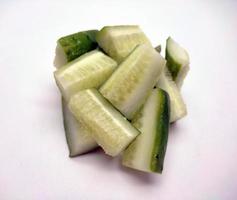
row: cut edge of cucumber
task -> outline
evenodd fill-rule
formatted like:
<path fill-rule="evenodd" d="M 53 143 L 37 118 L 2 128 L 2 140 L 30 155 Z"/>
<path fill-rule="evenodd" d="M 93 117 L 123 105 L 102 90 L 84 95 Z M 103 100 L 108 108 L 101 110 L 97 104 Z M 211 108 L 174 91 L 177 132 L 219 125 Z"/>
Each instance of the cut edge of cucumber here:
<path fill-rule="evenodd" d="M 168 38 L 166 41 L 166 53 L 165 57 L 167 61 L 167 66 L 171 74 L 173 79 L 176 83 L 178 88 L 180 89 L 183 83 L 183 81 L 187 74 L 189 70 L 189 65 L 190 61 L 189 60 L 189 56 L 186 50 L 182 47 L 174 40 L 170 37 L 168 37 Z"/>
<path fill-rule="evenodd" d="M 56 68 L 60 68 L 60 67 L 65 65 L 66 63 L 67 65 L 68 60 L 67 62 L 67 57 L 61 45 L 59 45 L 61 44 L 57 42 L 57 45 L 55 50 L 55 54 L 54 61 L 53 63 Z"/>
<path fill-rule="evenodd" d="M 114 108 L 110 102 L 105 99 L 99 91 L 94 88 L 86 89 L 87 90 L 80 91 L 71 98 L 69 104 L 69 108 L 79 122 L 80 120 L 84 125 L 91 133 L 91 134 L 99 146 L 101 146 L 106 154 L 114 157 L 121 153 L 135 138 L 140 132 L 136 128 L 132 126 L 129 122 L 119 111 Z M 83 106 L 78 103 L 82 102 Z M 93 112 L 91 111 L 93 107 Z"/>
<path fill-rule="evenodd" d="M 54 77 L 57 85 L 63 97 L 68 101 L 73 94 L 80 90 L 86 89 L 92 87 L 100 87 L 104 82 L 112 73 L 115 69 L 116 71 L 117 64 L 114 60 L 102 52 L 96 49 L 91 51 L 84 54 L 72 61 L 61 67 L 55 71 L 54 72 Z M 78 79 L 77 81 L 81 81 L 83 82 L 79 85 L 78 83 L 76 87 L 76 81 L 75 79 L 74 83 L 68 79 L 70 78 L 70 77 L 74 67 L 79 68 L 79 65 L 81 65 L 85 68 L 85 67 L 84 64 L 92 57 L 97 60 L 104 59 L 102 64 L 101 62 L 100 69 L 98 71 L 98 75 L 96 79 L 95 74 L 95 72 L 92 74 L 94 78 L 94 82 L 92 81 L 90 82 L 90 86 L 88 87 L 85 86 L 84 83 L 87 79 L 84 77 L 84 79 Z M 102 68 L 101 67 L 103 63 L 104 65 L 103 71 Z M 105 64 L 104 60 L 108 63 Z M 84 69 L 83 73 L 85 73 L 85 69 Z M 91 76 L 88 76 L 88 80 L 89 78 Z M 93 69 L 93 66 L 92 68 L 89 69 Z M 66 77 L 67 79 L 64 78 Z"/>
<path fill-rule="evenodd" d="M 117 69 L 103 85 L 99 89 L 103 96 L 109 100 L 127 119 L 131 120 L 133 117 L 139 110 L 143 103 L 144 103 L 149 91 L 154 87 L 165 65 L 166 61 L 154 48 L 147 44 L 141 44 L 136 46 L 136 47 L 118 67 Z M 133 73 L 133 77 L 129 78 L 130 84 L 130 88 L 125 90 L 125 86 L 121 86 L 125 83 L 124 76 L 127 69 L 131 71 L 134 64 L 138 68 L 137 63 L 141 62 L 141 55 L 148 59 L 148 63 L 146 63 L 146 68 L 140 66 L 141 69 L 137 71 L 137 76 L 137 78 Z M 135 58 L 135 63 L 133 60 L 131 67 L 125 67 Z M 127 92 L 127 95 L 123 94 L 121 97 L 122 91 Z M 115 87 L 118 92 L 116 92 L 111 88 Z M 141 74 L 141 71 L 143 69 L 146 73 Z M 132 94 L 131 91 L 131 87 L 134 87 Z M 115 83 L 119 81 L 121 85 Z M 143 78 L 138 79 L 138 76 Z M 148 57 L 148 52 L 150 53 Z"/>
<path fill-rule="evenodd" d="M 89 136 L 85 136 L 87 137 L 86 140 L 82 137 L 79 138 L 78 131 L 83 131 L 82 128 L 78 122 L 70 111 L 67 104 L 66 100 L 63 99 L 63 96 L 62 99 L 62 106 L 63 122 L 65 134 L 66 139 L 69 152 L 69 157 L 74 157 L 85 154 L 91 151 L 92 151 L 98 147 L 97 143 L 96 143 L 92 137 L 90 138 L 92 139 L 88 139 Z M 75 141 L 75 139 L 85 140 L 84 141 L 82 145 L 82 141 Z M 84 136 L 82 132 L 79 132 L 80 136 Z M 89 133 L 84 133 L 87 134 Z"/>
<path fill-rule="evenodd" d="M 96 36 L 96 40 L 99 45 L 110 57 L 114 59 L 119 63 L 121 63 L 128 55 L 137 45 L 146 43 L 151 45 L 151 42 L 142 30 L 138 25 L 117 25 L 115 26 L 105 26 L 100 30 Z M 126 48 L 123 47 L 121 52 L 121 48 L 122 47 L 118 48 L 118 43 L 116 42 L 120 41 L 120 37 L 124 39 L 127 35 L 128 38 L 130 35 L 130 44 L 128 45 L 129 42 L 120 42 L 120 47 L 123 43 L 127 45 Z M 139 38 L 135 37 L 135 38 L 141 40 L 138 42 L 131 39 L 131 34 L 140 34 Z"/>
<path fill-rule="evenodd" d="M 178 88 L 180 89 L 182 87 L 183 83 L 184 80 L 188 73 L 190 69 L 189 63 L 188 65 L 183 66 L 180 70 L 178 75 L 175 81 Z"/>
<path fill-rule="evenodd" d="M 139 112 L 132 121 L 132 124 L 142 133 L 136 137 L 136 138 L 128 147 L 123 154 L 122 160 L 122 164 L 127 167 L 142 171 L 156 173 L 162 173 L 165 154 L 167 145 L 169 124 L 169 96 L 164 90 L 156 88 L 150 94 L 147 100 Z"/>
<path fill-rule="evenodd" d="M 181 94 L 179 89 L 176 84 L 173 80 L 171 75 L 166 65 L 163 72 L 161 76 L 156 85 L 156 87 L 160 88 L 164 90 L 169 94 L 170 100 L 170 123 L 172 123 L 186 116 L 187 114 L 187 109 Z"/>
<path fill-rule="evenodd" d="M 169 36 L 166 41 L 167 43 L 166 47 L 169 54 L 174 61 L 176 63 L 183 66 L 184 65 L 189 65 L 189 55 L 185 49 L 181 46 L 173 39 Z"/>

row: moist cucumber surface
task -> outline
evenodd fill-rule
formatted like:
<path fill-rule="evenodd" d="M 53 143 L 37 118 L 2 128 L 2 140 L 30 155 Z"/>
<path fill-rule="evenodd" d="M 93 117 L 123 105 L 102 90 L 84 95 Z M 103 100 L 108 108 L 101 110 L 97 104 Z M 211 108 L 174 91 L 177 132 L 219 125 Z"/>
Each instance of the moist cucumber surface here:
<path fill-rule="evenodd" d="M 91 134 L 99 146 L 100 146 L 104 149 L 105 153 L 112 156 L 116 156 L 126 148 L 135 138 L 140 132 L 129 123 L 123 115 L 116 110 L 96 89 L 88 89 L 79 92 L 72 97 L 69 103 L 69 108 L 76 118 L 85 128 L 89 130 Z"/>
<path fill-rule="evenodd" d="M 167 145 L 169 125 L 169 96 L 164 90 L 156 88 L 150 94 L 146 102 L 143 106 L 139 113 L 136 115 L 132 121 L 132 123 L 141 133 L 129 146 L 123 153 L 122 164 L 125 166 L 139 170 L 147 172 L 155 172 L 162 173 L 164 160 Z"/>
<path fill-rule="evenodd" d="M 156 83 L 166 63 L 165 59 L 161 57 L 159 53 L 149 45 L 145 44 L 137 46 L 131 53 L 118 67 L 118 68 L 101 87 L 100 91 L 104 97 L 110 101 L 127 119 L 132 119 L 135 114 L 140 108 L 145 101 L 148 94 L 152 89 Z"/>
<path fill-rule="evenodd" d="M 187 74 L 189 70 L 189 56 L 186 50 L 182 47 L 175 41 L 170 37 L 169 37 L 166 42 L 166 55 L 165 55 L 167 62 L 167 66 L 171 74 L 173 79 L 179 88 L 181 88 L 183 81 Z"/>
<path fill-rule="evenodd" d="M 132 25 L 126 25 L 122 26 L 106 26 L 101 29 L 96 35 L 96 39 L 99 45 L 105 52 L 119 63 L 123 61 L 129 54 L 137 45 L 146 43 L 151 45 L 150 41 L 149 40 L 139 27 L 140 26 Z"/>
<path fill-rule="evenodd" d="M 187 111 L 186 106 L 179 90 L 177 86 L 173 80 L 171 75 L 167 68 L 168 67 L 165 67 L 156 85 L 156 87 L 160 88 L 164 90 L 168 93 L 170 100 L 170 122 L 174 122 L 184 117 L 187 113 Z"/>
<path fill-rule="evenodd" d="M 59 68 L 60 67 L 84 54 L 85 53 L 94 49 L 98 46 L 96 41 L 95 38 L 98 31 L 99 30 L 87 30 L 89 31 L 84 31 L 65 36 L 60 38 L 57 42 L 56 52 L 54 63 L 55 67 Z"/>
<path fill-rule="evenodd" d="M 54 64 L 57 69 L 54 73 L 54 77 L 57 85 L 62 95 L 62 106 L 64 127 L 69 151 L 69 156 L 72 157 L 86 153 L 98 147 L 102 148 L 106 154 L 114 157 L 122 153 L 122 164 L 127 167 L 146 172 L 162 173 L 168 138 L 169 124 L 178 120 L 185 116 L 187 112 L 186 106 L 181 96 L 180 89 L 189 69 L 189 56 L 186 50 L 170 37 L 166 40 L 165 59 L 160 55 L 161 49 L 161 45 L 154 48 L 149 40 L 139 26 L 133 25 L 120 25 L 118 26 L 105 26 L 100 31 L 96 30 L 83 31 L 62 37 L 58 39 Z"/>
<path fill-rule="evenodd" d="M 72 157 L 86 153 L 94 149 L 98 146 L 97 144 L 91 135 L 89 131 L 82 126 L 79 121 L 77 121 L 69 109 L 66 101 L 62 99 L 62 105 L 63 115 L 64 127 L 68 146 L 69 150 L 69 156 Z"/>
<path fill-rule="evenodd" d="M 109 57 L 103 53 L 97 50 L 92 51 L 87 53 L 83 55 L 71 62 L 70 62 L 53 73 L 57 84 L 64 98 L 68 101 L 70 97 L 78 91 L 89 88 L 98 88 L 113 72 L 117 68 L 117 63 Z"/>

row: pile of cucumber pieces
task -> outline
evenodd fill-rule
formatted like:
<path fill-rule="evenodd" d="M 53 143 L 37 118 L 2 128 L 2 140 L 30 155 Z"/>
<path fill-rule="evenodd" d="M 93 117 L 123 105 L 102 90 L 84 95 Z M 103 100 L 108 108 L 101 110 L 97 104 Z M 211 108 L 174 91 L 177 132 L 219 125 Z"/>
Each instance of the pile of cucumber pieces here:
<path fill-rule="evenodd" d="M 57 69 L 54 73 L 56 83 L 62 95 L 62 105 L 65 131 L 70 154 L 69 156 L 72 157 L 86 153 L 100 146 L 107 155 L 114 156 L 122 155 L 122 164 L 127 167 L 147 172 L 162 172 L 168 137 L 169 124 L 183 118 L 187 113 L 186 107 L 180 92 L 183 81 L 189 69 L 189 56 L 185 49 L 182 47 L 170 37 L 166 40 L 165 58 L 160 55 L 161 47 L 154 48 L 149 40 L 142 30 L 137 25 L 124 25 L 120 26 L 109 26 L 103 27 L 100 31 L 96 30 L 85 31 L 62 37 L 57 41 L 56 54 L 54 64 Z"/>

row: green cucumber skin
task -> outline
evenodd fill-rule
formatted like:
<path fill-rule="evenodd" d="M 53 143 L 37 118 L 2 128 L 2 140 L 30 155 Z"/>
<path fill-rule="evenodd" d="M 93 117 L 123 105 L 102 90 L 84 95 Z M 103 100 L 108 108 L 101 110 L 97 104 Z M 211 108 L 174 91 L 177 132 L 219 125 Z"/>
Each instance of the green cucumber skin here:
<path fill-rule="evenodd" d="M 57 42 L 63 49 L 66 56 L 68 62 L 73 60 L 75 59 L 81 55 L 98 47 L 96 40 L 95 39 L 98 30 L 89 30 L 87 31 L 80 32 L 65 36 L 60 38 Z"/>
<path fill-rule="evenodd" d="M 183 81 L 187 75 L 187 74 L 189 70 L 189 56 L 187 51 L 174 40 L 170 37 L 168 37 L 167 41 L 166 39 L 166 44 L 165 57 L 167 61 L 167 66 L 172 76 L 172 78 L 175 82 L 178 88 L 181 89 L 183 82 Z"/>
<path fill-rule="evenodd" d="M 164 90 L 169 94 L 170 102 L 170 123 L 172 123 L 186 116 L 187 114 L 187 109 L 183 99 L 180 91 L 176 84 L 173 80 L 171 75 L 166 65 L 164 69 L 164 70 L 158 81 L 156 85 L 156 87 L 160 88 Z"/>
<path fill-rule="evenodd" d="M 163 169 L 164 160 L 167 146 L 169 129 L 170 108 L 170 102 L 168 93 L 161 89 L 159 89 L 158 96 L 159 94 L 160 104 L 160 111 L 158 115 L 157 116 L 157 128 L 156 126 L 157 133 L 154 142 L 151 161 L 152 161 L 150 166 L 151 170 L 151 171 L 155 172 L 162 173 Z"/>
<path fill-rule="evenodd" d="M 175 81 L 177 77 L 182 65 L 180 63 L 176 62 L 175 61 L 171 55 L 170 55 L 168 50 L 166 49 L 165 57 L 167 61 L 167 66 L 171 74 L 174 81 Z"/>
<path fill-rule="evenodd" d="M 169 123 L 170 112 L 169 107 L 170 106 L 169 95 L 165 91 L 161 89 L 155 88 L 150 94 L 147 99 L 144 105 L 141 109 L 132 120 L 132 125 L 140 131 L 141 133 L 129 146 L 125 151 L 123 155 L 122 164 L 127 167 L 146 172 L 162 173 L 164 160 L 167 144 L 168 139 Z"/>

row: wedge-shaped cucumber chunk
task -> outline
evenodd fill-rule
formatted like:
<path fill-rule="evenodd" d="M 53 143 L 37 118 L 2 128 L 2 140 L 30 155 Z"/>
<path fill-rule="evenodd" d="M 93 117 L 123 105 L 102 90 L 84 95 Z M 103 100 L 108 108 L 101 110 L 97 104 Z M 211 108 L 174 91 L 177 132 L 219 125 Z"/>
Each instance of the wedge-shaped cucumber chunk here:
<path fill-rule="evenodd" d="M 91 135 L 89 131 L 82 126 L 79 121 L 77 121 L 69 109 L 66 101 L 62 99 L 62 107 L 63 113 L 64 127 L 68 146 L 69 150 L 69 156 L 71 157 L 78 156 L 78 155 L 86 153 L 94 149 L 98 146 L 97 144 Z"/>
<path fill-rule="evenodd" d="M 169 94 L 170 100 L 170 122 L 174 122 L 184 117 L 187 113 L 187 111 L 186 106 L 179 90 L 177 86 L 173 80 L 171 75 L 167 68 L 168 67 L 165 67 L 156 85 L 158 87 L 164 90 Z"/>
<path fill-rule="evenodd" d="M 169 37 L 166 42 L 166 55 L 165 55 L 167 62 L 167 66 L 171 74 L 173 79 L 177 85 L 178 88 L 181 88 L 183 81 L 187 74 L 189 70 L 189 56 L 186 50 L 182 47 L 175 41 L 170 37 Z"/>
<path fill-rule="evenodd" d="M 95 41 L 96 33 L 99 31 L 95 30 L 87 30 L 89 31 L 85 31 L 76 33 L 62 37 L 57 41 L 57 45 L 55 53 L 54 66 L 58 68 L 75 59 L 85 53 L 94 49 L 98 47 L 96 40 Z"/>
<path fill-rule="evenodd" d="M 56 71 L 54 73 L 55 79 L 58 86 L 63 96 L 67 101 L 71 96 L 80 90 L 91 88 L 97 88 L 110 76 L 117 66 L 117 63 L 109 57 L 103 53 L 97 50 L 94 50 L 90 52 L 83 55 L 71 62 L 70 62 Z"/>
<path fill-rule="evenodd" d="M 117 155 L 127 147 L 135 138 L 140 132 L 130 124 L 130 122 L 110 104 L 96 89 L 88 89 L 79 92 L 72 97 L 69 103 L 69 108 L 76 118 L 84 127 L 88 129 L 95 140 L 104 150 L 106 154 L 113 156 Z"/>
<path fill-rule="evenodd" d="M 156 88 L 151 93 L 148 98 L 146 102 L 139 113 L 135 117 L 132 121 L 132 123 L 141 133 L 129 146 L 123 153 L 122 164 L 125 166 L 139 170 L 147 172 L 156 172 L 161 173 L 163 169 L 164 158 L 166 151 L 168 137 L 169 123 L 169 98 L 168 94 L 164 91 L 160 89 Z"/>
<path fill-rule="evenodd" d="M 138 44 L 142 44 L 144 43 L 152 45 L 151 44 L 149 40 L 139 27 L 140 26 L 132 25 L 124 25 L 122 26 L 106 26 L 101 29 L 97 34 L 96 39 L 99 45 L 108 55 L 114 59 L 119 63 L 125 59 L 128 55 Z"/>
<path fill-rule="evenodd" d="M 155 85 L 164 67 L 166 62 L 164 58 L 159 55 L 154 48 L 147 44 L 143 44 L 137 46 L 131 53 L 118 67 L 118 68 L 102 86 L 100 90 L 103 96 L 109 100 L 127 119 L 132 119 L 135 114 L 140 108 L 145 101 L 148 94 L 152 89 Z"/>

